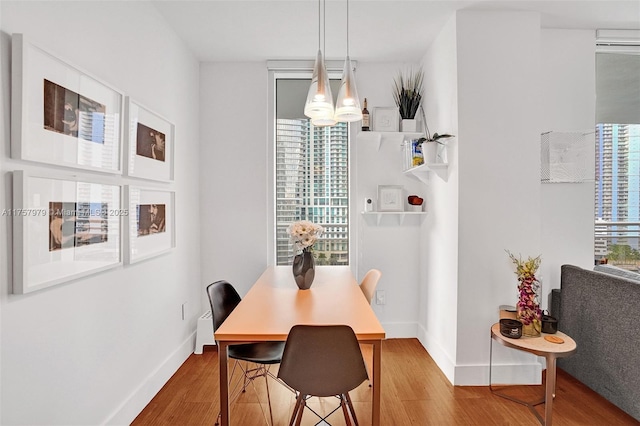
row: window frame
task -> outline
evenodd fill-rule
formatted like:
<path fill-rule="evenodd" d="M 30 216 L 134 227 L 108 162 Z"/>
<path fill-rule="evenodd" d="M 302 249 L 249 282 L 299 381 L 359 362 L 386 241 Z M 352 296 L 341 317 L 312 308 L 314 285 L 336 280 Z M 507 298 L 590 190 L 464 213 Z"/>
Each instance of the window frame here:
<path fill-rule="evenodd" d="M 268 134 L 267 159 L 268 163 L 267 196 L 267 209 L 269 213 L 267 220 L 268 240 L 267 265 L 276 265 L 277 259 L 276 234 L 276 205 L 275 201 L 276 181 L 276 146 L 275 142 L 276 134 L 276 80 L 280 78 L 293 79 L 311 79 L 314 65 L 313 61 L 268 61 Z M 354 238 L 356 226 L 355 203 L 352 196 L 355 194 L 353 185 L 355 169 L 355 154 L 357 150 L 353 149 L 352 143 L 355 138 L 356 123 L 348 123 L 348 165 L 349 169 L 348 184 L 349 230 L 348 234 L 349 268 L 355 270 L 357 257 L 355 252 L 357 248 Z M 340 61 L 324 61 L 330 79 L 340 79 L 342 74 L 342 68 L 344 64 Z"/>

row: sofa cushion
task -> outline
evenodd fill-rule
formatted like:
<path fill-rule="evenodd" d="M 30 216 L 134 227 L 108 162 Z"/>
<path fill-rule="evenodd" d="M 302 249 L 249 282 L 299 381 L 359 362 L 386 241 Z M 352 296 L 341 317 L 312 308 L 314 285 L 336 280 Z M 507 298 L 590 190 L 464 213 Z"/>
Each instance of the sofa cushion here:
<path fill-rule="evenodd" d="M 602 272 L 613 275 L 620 276 L 620 277 L 636 281 L 640 281 L 640 274 L 635 272 L 631 271 L 608 264 L 603 264 L 594 266 L 594 271 Z"/>

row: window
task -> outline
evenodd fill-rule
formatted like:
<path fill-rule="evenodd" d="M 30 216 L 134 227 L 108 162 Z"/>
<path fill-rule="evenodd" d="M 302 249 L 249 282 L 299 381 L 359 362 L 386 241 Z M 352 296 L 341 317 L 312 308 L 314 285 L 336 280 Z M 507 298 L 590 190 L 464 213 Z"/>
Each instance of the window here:
<path fill-rule="evenodd" d="M 291 222 L 306 219 L 324 227 L 324 233 L 314 247 L 317 265 L 348 265 L 349 261 L 349 127 L 347 123 L 340 123 L 330 127 L 314 127 L 302 112 L 311 79 L 276 78 L 275 151 L 275 250 L 276 264 L 281 265 L 291 264 L 294 253 L 286 229 Z"/>
<path fill-rule="evenodd" d="M 596 138 L 595 240 L 594 255 L 596 263 L 610 263 L 631 270 L 637 270 L 640 266 L 640 96 L 640 54 L 598 53 L 596 57 L 596 113 L 597 117 Z"/>

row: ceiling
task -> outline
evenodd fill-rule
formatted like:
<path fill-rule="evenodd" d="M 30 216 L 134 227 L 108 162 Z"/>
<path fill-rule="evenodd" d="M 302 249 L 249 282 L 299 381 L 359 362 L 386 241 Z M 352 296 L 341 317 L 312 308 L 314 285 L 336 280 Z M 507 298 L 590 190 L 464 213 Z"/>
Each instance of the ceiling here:
<path fill-rule="evenodd" d="M 446 0 L 351 0 L 349 25 L 350 55 L 355 60 L 383 62 L 416 62 L 421 59 L 429 45 L 457 9 L 502 9 L 540 12 L 542 28 L 596 29 L 640 29 L 640 0 L 582 0 L 536 1 L 520 0 L 498 1 L 480 0 L 468 1 Z M 272 59 L 314 59 L 318 46 L 318 0 L 231 0 L 151 0 L 161 14 L 201 61 L 262 61 Z M 346 52 L 346 0 L 326 0 L 326 38 L 323 50 L 326 59 L 344 59 Z"/>

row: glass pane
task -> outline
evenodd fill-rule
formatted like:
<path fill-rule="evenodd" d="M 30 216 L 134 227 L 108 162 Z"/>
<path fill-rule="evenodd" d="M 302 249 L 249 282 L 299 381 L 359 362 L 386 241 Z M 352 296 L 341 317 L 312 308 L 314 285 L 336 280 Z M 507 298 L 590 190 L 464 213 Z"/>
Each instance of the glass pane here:
<path fill-rule="evenodd" d="M 348 123 L 340 123 L 330 127 L 314 127 L 307 118 L 289 119 L 278 118 L 276 123 L 276 261 L 278 265 L 291 264 L 294 253 L 286 231 L 288 225 L 292 222 L 305 219 L 321 225 L 326 229 L 314 248 L 317 265 L 347 265 L 349 257 L 348 188 Z"/>
<path fill-rule="evenodd" d="M 595 203 L 595 263 L 608 263 L 637 272 L 640 265 L 640 249 L 639 245 L 640 227 L 640 124 L 615 124 L 606 123 L 596 125 L 596 180 Z"/>

